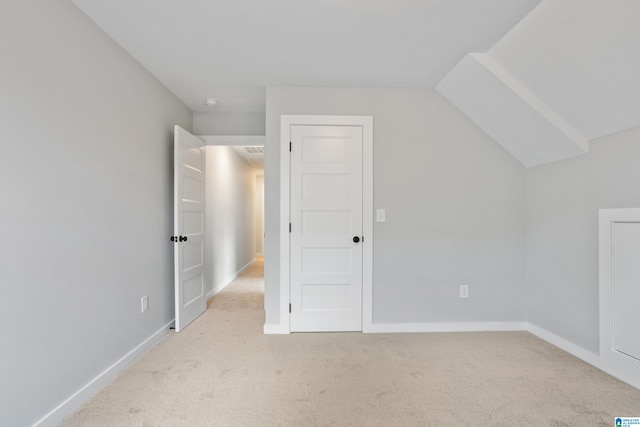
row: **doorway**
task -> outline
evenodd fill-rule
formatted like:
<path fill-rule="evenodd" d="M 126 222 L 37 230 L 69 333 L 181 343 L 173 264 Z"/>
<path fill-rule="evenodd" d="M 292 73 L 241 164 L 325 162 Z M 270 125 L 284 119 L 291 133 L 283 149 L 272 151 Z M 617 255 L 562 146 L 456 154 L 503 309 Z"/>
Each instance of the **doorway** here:
<path fill-rule="evenodd" d="M 208 145 L 205 147 L 207 167 L 205 237 L 206 250 L 207 296 L 210 298 L 236 279 L 240 273 L 250 266 L 262 252 L 258 246 L 259 225 L 262 221 L 262 197 L 257 184 L 264 174 L 263 147 L 264 137 L 256 136 L 198 136 Z"/>

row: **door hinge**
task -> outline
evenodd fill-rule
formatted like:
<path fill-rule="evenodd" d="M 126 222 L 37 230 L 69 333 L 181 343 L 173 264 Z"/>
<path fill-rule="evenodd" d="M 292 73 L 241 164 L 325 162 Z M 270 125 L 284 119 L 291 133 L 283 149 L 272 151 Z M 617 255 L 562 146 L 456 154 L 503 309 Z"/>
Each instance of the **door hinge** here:
<path fill-rule="evenodd" d="M 290 142 L 290 152 L 292 152 L 292 142 Z"/>
<path fill-rule="evenodd" d="M 292 311 L 292 306 L 293 305 L 289 304 L 289 313 L 293 312 Z"/>
<path fill-rule="evenodd" d="M 293 224 L 289 223 L 289 231 L 291 234 L 292 230 L 292 225 Z"/>

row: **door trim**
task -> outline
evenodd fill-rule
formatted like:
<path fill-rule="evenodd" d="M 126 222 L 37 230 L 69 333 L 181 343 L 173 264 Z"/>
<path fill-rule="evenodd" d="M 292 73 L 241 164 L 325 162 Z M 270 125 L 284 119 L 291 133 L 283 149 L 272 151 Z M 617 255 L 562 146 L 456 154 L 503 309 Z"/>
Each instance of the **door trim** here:
<path fill-rule="evenodd" d="M 614 227 L 616 223 L 640 223 L 640 208 L 621 208 L 617 209 L 599 209 L 599 319 L 600 333 L 599 354 L 604 368 L 596 366 L 640 389 L 640 361 L 634 357 L 625 354 L 616 350 L 614 340 L 614 317 L 615 309 L 614 305 L 615 277 L 614 270 L 616 254 Z"/>
<path fill-rule="evenodd" d="M 280 321 L 281 333 L 290 333 L 290 318 L 289 314 L 290 292 L 290 244 L 289 233 L 290 211 L 290 160 L 289 149 L 291 129 L 292 125 L 341 126 L 361 126 L 363 133 L 363 240 L 362 309 L 362 332 L 372 332 L 372 316 L 373 308 L 372 303 L 373 289 L 372 285 L 373 269 L 373 116 L 335 116 L 313 115 L 281 115 L 280 198 Z"/>

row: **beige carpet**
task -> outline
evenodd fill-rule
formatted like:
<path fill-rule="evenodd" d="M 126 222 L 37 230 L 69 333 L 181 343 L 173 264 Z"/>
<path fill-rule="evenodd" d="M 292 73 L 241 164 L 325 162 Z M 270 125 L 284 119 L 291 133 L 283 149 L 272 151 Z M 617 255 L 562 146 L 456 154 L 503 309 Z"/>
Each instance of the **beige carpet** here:
<path fill-rule="evenodd" d="M 640 416 L 640 391 L 619 381 L 526 332 L 491 333 L 390 334 L 331 333 L 325 334 L 293 334 L 289 336 L 266 336 L 262 334 L 263 314 L 262 264 L 260 259 L 238 279 L 211 300 L 208 311 L 181 333 L 170 335 L 64 422 L 61 426 L 190 426 L 614 426 L 614 416 Z"/>

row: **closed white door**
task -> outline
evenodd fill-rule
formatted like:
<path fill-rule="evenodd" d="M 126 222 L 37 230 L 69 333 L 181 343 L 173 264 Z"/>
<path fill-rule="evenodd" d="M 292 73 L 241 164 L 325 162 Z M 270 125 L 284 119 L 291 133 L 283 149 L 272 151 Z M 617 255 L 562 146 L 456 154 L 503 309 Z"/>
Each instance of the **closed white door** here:
<path fill-rule="evenodd" d="M 174 234 L 171 238 L 174 242 L 175 282 L 175 329 L 177 333 L 188 325 L 206 310 L 206 301 L 204 271 L 204 243 L 205 159 L 204 142 L 178 126 L 175 126 L 174 133 Z"/>
<path fill-rule="evenodd" d="M 362 166 L 363 134 L 360 126 L 296 126 L 291 127 L 290 226 L 290 298 L 291 302 L 290 331 L 362 331 L 363 200 L 362 185 L 363 181 Z"/>

